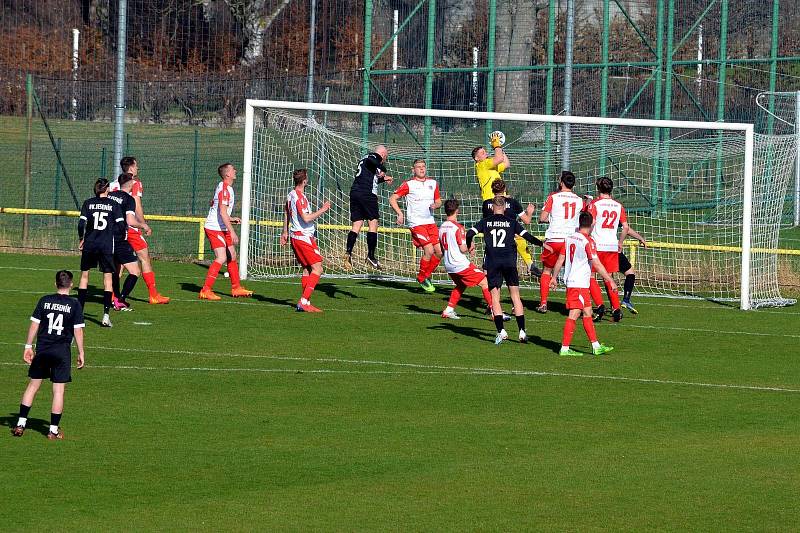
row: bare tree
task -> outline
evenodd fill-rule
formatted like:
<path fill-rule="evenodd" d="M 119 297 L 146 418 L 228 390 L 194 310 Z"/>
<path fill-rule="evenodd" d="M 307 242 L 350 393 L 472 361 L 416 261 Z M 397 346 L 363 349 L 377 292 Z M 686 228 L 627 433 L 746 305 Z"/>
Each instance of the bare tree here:
<path fill-rule="evenodd" d="M 254 64 L 262 57 L 265 38 L 267 32 L 272 24 L 280 14 L 289 4 L 292 0 L 279 0 L 272 10 L 267 11 L 267 0 L 225 0 L 235 19 L 242 25 L 245 41 L 241 62 L 246 66 Z"/>
<path fill-rule="evenodd" d="M 497 67 L 510 66 L 526 66 L 531 64 L 536 25 L 538 6 L 536 0 L 497 0 L 496 45 L 495 61 Z M 502 112 L 528 113 L 530 101 L 530 71 L 498 72 L 495 78 L 495 111 Z"/>
<path fill-rule="evenodd" d="M 441 18 L 444 22 L 440 27 L 442 31 L 443 49 L 443 63 L 445 67 L 463 66 L 466 48 L 471 55 L 471 47 L 479 43 L 464 43 L 462 40 L 465 27 L 474 22 L 476 4 L 476 0 L 444 0 Z"/>

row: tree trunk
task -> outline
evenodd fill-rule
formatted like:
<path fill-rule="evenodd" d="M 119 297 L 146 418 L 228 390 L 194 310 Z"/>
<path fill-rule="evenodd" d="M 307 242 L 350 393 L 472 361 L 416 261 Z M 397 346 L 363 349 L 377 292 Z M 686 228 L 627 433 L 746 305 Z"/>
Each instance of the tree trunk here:
<path fill-rule="evenodd" d="M 535 31 L 537 6 L 535 0 L 497 0 L 497 7 L 495 64 L 499 67 L 508 66 L 526 66 L 531 64 Z M 530 71 L 520 71 L 516 72 L 498 72 L 495 77 L 495 111 L 500 112 L 528 113 L 530 100 Z"/>
<path fill-rule="evenodd" d="M 481 43 L 466 43 L 461 40 L 465 26 L 472 23 L 475 15 L 475 0 L 442 0 L 442 9 L 441 19 L 443 23 L 439 26 L 442 32 L 443 52 L 443 63 L 445 67 L 465 66 L 469 63 L 466 58 L 471 58 L 472 47 Z"/>
<path fill-rule="evenodd" d="M 281 0 L 270 14 L 265 14 L 266 0 L 226 0 L 233 15 L 242 26 L 245 42 L 241 63 L 246 66 L 256 63 L 263 56 L 263 49 L 266 33 L 272 24 L 291 0 Z"/>

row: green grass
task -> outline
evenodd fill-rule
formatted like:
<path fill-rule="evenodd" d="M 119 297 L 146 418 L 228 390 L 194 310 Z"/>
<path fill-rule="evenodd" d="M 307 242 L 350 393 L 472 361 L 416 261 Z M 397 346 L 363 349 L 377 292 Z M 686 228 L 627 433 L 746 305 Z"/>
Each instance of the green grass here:
<path fill-rule="evenodd" d="M 248 301 L 199 302 L 195 292 L 206 271 L 195 265 L 158 262 L 156 266 L 160 290 L 174 299 L 168 306 L 146 306 L 143 285 L 136 288 L 133 313 L 116 313 L 113 330 L 98 327 L 100 302 L 87 303 L 87 365 L 68 388 L 62 443 L 45 440 L 50 394 L 45 386 L 31 412 L 31 428 L 21 440 L 0 434 L 0 457 L 4 458 L 0 511 L 11 529 L 38 529 L 45 520 L 64 529 L 355 530 L 789 530 L 799 522 L 800 368 L 797 364 L 798 308 L 745 312 L 703 301 L 637 298 L 641 315 L 599 325 L 600 340 L 617 348 L 608 357 L 565 358 L 556 355 L 564 319 L 557 293 L 554 312 L 538 316 L 530 310 L 539 298 L 525 290 L 530 344 L 492 345 L 493 325 L 479 314 L 479 292 L 467 292 L 458 323 L 439 319 L 447 289 L 424 295 L 416 286 L 377 281 L 323 280 L 313 300 L 326 313 L 308 316 L 291 311 L 300 286 L 297 279 L 247 283 L 257 297 Z M 12 425 L 26 379 L 20 353 L 30 314 L 40 294 L 50 289 L 54 269 L 77 266 L 77 258 L 0 255 L 0 396 L 2 424 Z M 589 349 L 580 327 L 573 343 L 581 351 Z M 216 288 L 225 296 L 229 285 L 221 277 Z"/>

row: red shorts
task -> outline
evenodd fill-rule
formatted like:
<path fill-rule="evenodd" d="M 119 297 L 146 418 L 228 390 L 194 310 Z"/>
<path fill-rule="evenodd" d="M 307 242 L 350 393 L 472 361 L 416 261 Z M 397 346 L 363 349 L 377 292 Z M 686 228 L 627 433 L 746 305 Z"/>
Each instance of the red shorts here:
<path fill-rule="evenodd" d="M 470 266 L 461 272 L 455 273 L 450 273 L 449 275 L 454 282 L 458 285 L 469 287 L 477 286 L 486 277 L 484 272 L 476 267 L 474 264 L 470 264 Z"/>
<path fill-rule="evenodd" d="M 554 268 L 561 252 L 564 248 L 564 241 L 546 241 L 546 245 L 547 244 L 554 249 L 550 252 L 544 248 L 541 254 L 541 260 L 545 268 Z"/>
<path fill-rule="evenodd" d="M 597 254 L 600 261 L 603 265 L 606 270 L 609 274 L 619 272 L 619 252 L 615 251 L 614 252 L 606 251 L 598 251 Z"/>
<path fill-rule="evenodd" d="M 134 251 L 138 251 L 143 250 L 149 248 L 141 233 L 137 231 L 133 231 L 129 229 L 127 235 L 127 239 Z"/>
<path fill-rule="evenodd" d="M 313 237 L 292 237 L 291 240 L 292 247 L 298 261 L 303 267 L 308 267 L 323 260 L 315 238 Z"/>
<path fill-rule="evenodd" d="M 227 248 L 233 246 L 233 244 L 230 232 L 209 229 L 205 228 L 204 230 L 212 249 L 223 248 Z"/>
<path fill-rule="evenodd" d="M 579 309 L 583 309 L 587 307 L 591 307 L 591 299 L 590 290 L 587 288 L 569 288 L 568 286 L 566 294 L 566 305 L 568 310 Z"/>
<path fill-rule="evenodd" d="M 427 245 L 434 245 L 439 243 L 438 227 L 434 224 L 427 224 L 410 228 L 413 243 L 415 247 L 421 248 Z"/>

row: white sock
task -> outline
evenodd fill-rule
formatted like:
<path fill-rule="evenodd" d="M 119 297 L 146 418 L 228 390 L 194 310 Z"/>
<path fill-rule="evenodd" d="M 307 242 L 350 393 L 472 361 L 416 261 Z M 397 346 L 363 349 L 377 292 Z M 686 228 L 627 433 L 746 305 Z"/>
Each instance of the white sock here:
<path fill-rule="evenodd" d="M 521 337 L 526 336 L 525 330 L 523 329 L 519 331 L 519 336 Z"/>
<path fill-rule="evenodd" d="M 27 419 L 28 418 L 20 417 L 19 418 L 17 424 L 17 426 L 26 427 Z"/>
<path fill-rule="evenodd" d="M 445 310 L 444 312 L 447 313 L 452 313 L 454 310 L 454 308 L 448 305 Z"/>
<path fill-rule="evenodd" d="M 57 434 L 59 430 L 59 427 L 56 425 L 50 425 L 50 433 Z"/>
<path fill-rule="evenodd" d="M 569 350 L 569 345 L 562 345 L 561 350 L 565 350 L 563 351 Z"/>
<path fill-rule="evenodd" d="M 599 341 L 595 341 L 591 343 L 593 344 L 592 345 L 593 349 L 596 349 L 600 347 L 601 345 Z"/>
<path fill-rule="evenodd" d="M 304 298 L 301 298 L 300 302 L 304 305 L 310 305 L 310 301 Z"/>
<path fill-rule="evenodd" d="M 505 329 L 503 329 L 500 331 L 500 335 L 507 336 L 507 333 Z"/>
<path fill-rule="evenodd" d="M 109 314 L 104 314 L 103 316 L 103 320 L 110 320 L 110 318 Z"/>

